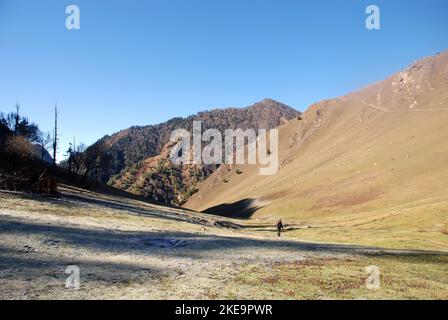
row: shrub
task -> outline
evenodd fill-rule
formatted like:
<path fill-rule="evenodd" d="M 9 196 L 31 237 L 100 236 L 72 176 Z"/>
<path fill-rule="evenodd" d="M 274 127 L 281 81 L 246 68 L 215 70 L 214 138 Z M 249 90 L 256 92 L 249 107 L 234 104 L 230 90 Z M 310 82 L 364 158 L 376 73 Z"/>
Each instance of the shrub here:
<path fill-rule="evenodd" d="M 33 147 L 31 143 L 25 138 L 21 136 L 12 136 L 7 139 L 5 146 L 5 150 L 9 153 L 19 157 L 23 159 L 28 159 L 33 157 Z"/>

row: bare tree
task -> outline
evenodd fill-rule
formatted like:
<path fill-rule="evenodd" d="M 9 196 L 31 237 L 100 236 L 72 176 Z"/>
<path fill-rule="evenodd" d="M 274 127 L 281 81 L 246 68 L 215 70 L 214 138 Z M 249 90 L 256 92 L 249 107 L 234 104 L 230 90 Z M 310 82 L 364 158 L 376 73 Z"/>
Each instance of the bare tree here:
<path fill-rule="evenodd" d="M 14 134 L 17 135 L 18 135 L 18 131 L 20 122 L 20 118 L 19 113 L 20 109 L 20 105 L 17 101 L 16 108 L 16 112 L 14 116 Z"/>
<path fill-rule="evenodd" d="M 55 105 L 54 123 L 53 142 L 53 165 L 56 166 L 57 160 L 57 151 L 59 138 L 58 137 L 58 114 L 57 105 Z"/>
<path fill-rule="evenodd" d="M 78 153 L 82 153 L 86 150 L 86 146 L 85 144 L 81 142 L 76 148 L 76 152 Z"/>
<path fill-rule="evenodd" d="M 45 153 L 47 149 L 50 145 L 52 141 L 52 140 L 51 136 L 49 132 L 45 133 L 41 131 L 38 132 L 37 140 L 37 144 L 39 145 L 41 153 L 41 160 L 44 160 Z"/>
<path fill-rule="evenodd" d="M 39 129 L 37 125 L 29 121 L 27 117 L 23 117 L 19 115 L 20 110 L 20 106 L 18 103 L 16 106 L 16 112 L 12 112 L 5 115 L 2 112 L 0 115 L 0 121 L 3 127 L 9 129 L 11 134 L 17 136 L 21 136 L 30 142 L 36 142 L 38 137 Z"/>
<path fill-rule="evenodd" d="M 78 175 L 81 171 L 86 169 L 85 161 L 84 152 L 86 148 L 85 144 L 81 143 L 76 147 L 76 148 L 74 152 L 73 161 L 72 166 L 73 164 L 73 172 Z"/>

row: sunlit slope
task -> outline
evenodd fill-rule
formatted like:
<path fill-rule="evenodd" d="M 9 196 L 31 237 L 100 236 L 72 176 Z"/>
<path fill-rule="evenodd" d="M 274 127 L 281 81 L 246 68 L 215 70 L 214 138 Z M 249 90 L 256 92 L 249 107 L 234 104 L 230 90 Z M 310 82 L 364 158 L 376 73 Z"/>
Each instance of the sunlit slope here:
<path fill-rule="evenodd" d="M 444 247 L 447 241 L 448 225 L 448 51 L 423 60 L 383 81 L 346 96 L 314 104 L 304 113 L 301 120 L 295 119 L 280 128 L 279 158 L 282 166 L 276 175 L 264 177 L 258 175 L 258 167 L 240 166 L 241 174 L 235 174 L 235 168 L 221 168 L 201 186 L 199 191 L 185 206 L 200 211 L 225 203 L 231 204 L 245 199 L 252 204 L 251 218 L 282 218 L 304 225 L 329 227 L 333 229 L 308 229 L 300 233 L 331 240 L 331 232 L 339 227 L 344 231 L 338 235 L 338 239 L 352 240 L 369 236 L 367 231 L 372 231 L 379 244 L 389 241 L 392 230 L 396 236 L 400 231 L 419 233 L 420 240 L 425 241 L 426 237 Z M 359 233 L 352 235 L 345 226 L 356 226 Z M 381 241 L 381 230 L 387 230 L 387 239 Z"/>

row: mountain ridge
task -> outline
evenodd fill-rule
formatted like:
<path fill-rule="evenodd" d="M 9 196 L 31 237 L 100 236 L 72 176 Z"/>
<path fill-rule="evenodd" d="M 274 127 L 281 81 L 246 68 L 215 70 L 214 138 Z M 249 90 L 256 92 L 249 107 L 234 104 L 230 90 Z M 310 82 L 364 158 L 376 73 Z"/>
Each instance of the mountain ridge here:
<path fill-rule="evenodd" d="M 223 108 L 199 112 L 190 116 L 173 118 L 160 124 L 154 125 L 134 127 L 122 130 L 111 136 L 105 136 L 90 147 L 86 151 L 101 147 L 101 153 L 106 155 L 107 165 L 98 166 L 95 173 L 101 182 L 108 182 L 114 186 L 133 193 L 146 196 L 150 199 L 176 205 L 193 192 L 191 188 L 197 181 L 205 179 L 209 174 L 215 170 L 216 166 L 201 166 L 191 167 L 196 178 L 191 180 L 187 173 L 190 167 L 178 168 L 163 161 L 160 157 L 169 142 L 172 131 L 176 129 L 185 129 L 191 132 L 194 120 L 201 120 L 203 130 L 210 128 L 217 129 L 222 132 L 226 129 L 246 129 L 250 128 L 257 129 L 261 128 L 268 129 L 274 128 L 298 116 L 300 112 L 280 102 L 268 98 L 244 108 Z M 142 176 L 146 176 L 149 180 L 151 171 L 156 171 L 155 178 L 149 181 L 139 181 Z M 158 165 L 161 160 L 164 164 Z"/>
<path fill-rule="evenodd" d="M 189 209 L 233 216 L 242 203 L 246 204 L 247 218 L 275 220 L 279 217 L 306 225 L 319 225 L 323 231 L 332 224 L 342 226 L 354 222 L 388 230 L 418 233 L 416 221 L 436 239 L 443 237 L 442 229 L 448 225 L 447 216 L 440 217 L 448 201 L 444 192 L 448 187 L 448 134 L 446 124 L 448 120 L 448 50 L 435 56 L 427 57 L 412 64 L 407 68 L 379 82 L 343 96 L 314 103 L 298 119 L 294 119 L 279 128 L 279 171 L 275 176 L 260 177 L 256 166 L 223 167 L 198 186 L 198 190 L 184 206 Z M 331 240 L 315 228 L 306 232 L 315 235 L 316 239 Z M 373 235 L 367 232 L 358 231 L 356 237 L 366 238 Z M 414 222 L 408 218 L 398 219 L 405 211 L 406 207 Z M 406 227 L 397 227 L 406 220 Z M 423 203 L 427 204 L 423 210 L 419 205 Z M 420 233 L 423 238 L 428 234 Z"/>

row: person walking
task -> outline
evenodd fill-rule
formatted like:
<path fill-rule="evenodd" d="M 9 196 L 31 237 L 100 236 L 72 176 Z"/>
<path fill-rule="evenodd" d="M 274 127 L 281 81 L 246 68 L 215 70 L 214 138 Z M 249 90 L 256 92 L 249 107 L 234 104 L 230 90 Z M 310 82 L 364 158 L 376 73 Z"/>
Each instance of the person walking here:
<path fill-rule="evenodd" d="M 284 227 L 281 219 L 279 219 L 279 221 L 277 223 L 277 233 L 278 237 L 280 237 L 282 230 L 283 232 Z"/>

